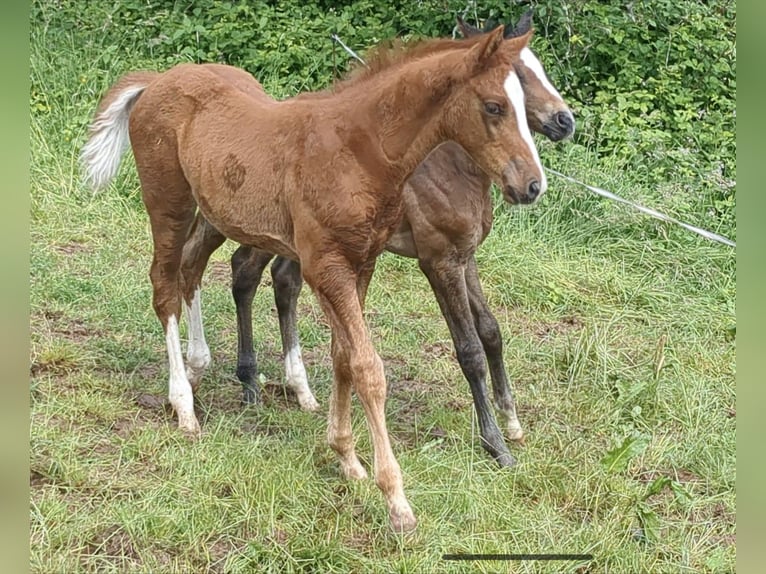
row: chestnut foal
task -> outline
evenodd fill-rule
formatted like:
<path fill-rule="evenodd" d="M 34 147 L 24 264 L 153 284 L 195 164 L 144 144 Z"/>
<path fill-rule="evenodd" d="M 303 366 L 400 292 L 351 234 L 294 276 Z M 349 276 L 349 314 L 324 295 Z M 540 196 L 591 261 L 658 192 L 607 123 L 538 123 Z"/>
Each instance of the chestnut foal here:
<path fill-rule="evenodd" d="M 115 174 L 129 137 L 152 230 L 154 254 L 150 275 L 154 290 L 153 305 L 165 331 L 170 370 L 169 395 L 180 429 L 196 436 L 201 431 L 193 407 L 193 390 L 211 359 L 202 328 L 199 280 L 208 260 L 204 255 L 194 262 L 181 262 L 197 209 L 220 233 L 236 241 L 298 261 L 332 328 L 331 349 L 334 373 L 327 436 L 346 478 L 366 478 L 366 473 L 355 452 L 351 430 L 350 403 L 352 384 L 363 406 L 373 443 L 375 480 L 386 499 L 392 527 L 397 531 L 412 530 L 417 523 L 403 490 L 401 470 L 392 450 L 385 421 L 386 384 L 382 362 L 373 346 L 363 315 L 366 291 L 379 254 L 402 217 L 402 184 L 431 151 L 446 140 L 458 141 L 485 172 L 502 181 L 507 196 L 531 200 L 546 190 L 546 179 L 524 117 L 523 93 L 513 65 L 532 33 L 504 42 L 502 27 L 474 41 L 433 40 L 408 49 L 381 49 L 366 70 L 321 96 L 275 101 L 262 92 L 242 91 L 222 77 L 221 66 L 181 64 L 163 73 L 138 72 L 125 75 L 103 96 L 81 159 L 93 187 L 105 185 Z M 190 339 L 185 369 L 178 324 L 182 301 L 188 315 Z"/>
<path fill-rule="evenodd" d="M 451 334 L 460 366 L 469 384 L 478 418 L 482 446 L 501 466 L 512 466 L 515 461 L 505 442 L 490 405 L 486 385 L 488 363 L 495 405 L 505 420 L 508 439 L 523 440 L 523 430 L 516 414 L 515 403 L 504 364 L 500 329 L 482 291 L 475 260 L 475 251 L 489 233 L 492 223 L 491 180 L 459 145 L 448 141 L 433 151 L 404 184 L 404 218 L 384 248 L 396 254 L 417 259 L 435 294 Z M 252 301 L 266 265 L 275 257 L 272 253 L 241 245 L 232 256 L 232 290 L 236 306 L 238 327 L 238 350 L 237 375 L 243 386 L 245 403 L 257 403 L 260 399 L 252 330 Z M 318 405 L 309 387 L 298 337 L 296 310 L 301 281 L 299 264 L 278 256 L 271 268 L 284 357 L 287 386 L 293 390 L 301 407 L 306 410 L 315 410 Z M 557 142 L 573 134 L 575 125 L 572 113 L 556 89 L 552 86 L 535 54 L 526 46 L 512 64 L 522 84 L 527 120 L 530 128 Z M 217 231 L 198 214 L 199 221 L 185 248 L 194 251 L 208 243 L 220 244 Z M 527 12 L 514 27 L 506 24 L 503 37 L 510 39 L 527 33 L 531 26 L 531 12 Z M 485 32 L 458 20 L 463 35 L 470 38 Z M 510 203 L 524 203 L 533 198 L 505 196 Z"/>

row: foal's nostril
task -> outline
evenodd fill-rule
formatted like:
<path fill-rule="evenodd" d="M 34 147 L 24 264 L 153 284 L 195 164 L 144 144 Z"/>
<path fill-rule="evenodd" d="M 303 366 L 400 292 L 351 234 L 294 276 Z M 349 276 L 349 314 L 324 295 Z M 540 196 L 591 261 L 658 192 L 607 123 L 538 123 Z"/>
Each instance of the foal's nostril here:
<path fill-rule="evenodd" d="M 555 116 L 555 120 L 558 126 L 567 130 L 571 129 L 573 124 L 573 120 L 571 114 L 567 112 L 558 112 Z"/>
<path fill-rule="evenodd" d="M 528 191 L 528 197 L 533 200 L 539 195 L 540 191 L 540 185 L 538 181 L 534 180 L 529 184 Z"/>

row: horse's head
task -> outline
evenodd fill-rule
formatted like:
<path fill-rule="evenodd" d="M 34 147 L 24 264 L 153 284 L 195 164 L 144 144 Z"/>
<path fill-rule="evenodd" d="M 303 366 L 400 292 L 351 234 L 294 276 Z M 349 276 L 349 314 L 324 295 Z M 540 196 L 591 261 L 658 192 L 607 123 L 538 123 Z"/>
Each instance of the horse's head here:
<path fill-rule="evenodd" d="M 528 46 L 521 50 L 518 58 L 514 60 L 513 65 L 521 83 L 525 98 L 525 107 L 527 119 L 530 129 L 547 137 L 553 141 L 558 141 L 572 135 L 575 129 L 575 123 L 573 114 L 557 90 L 549 81 L 539 60 Z M 519 37 L 529 32 L 531 28 L 532 10 L 528 10 L 515 26 L 509 23 L 504 26 L 503 36 L 507 39 Z M 495 27 L 489 19 L 482 30 L 457 18 L 458 26 L 464 36 L 468 38 L 486 33 Z"/>
<path fill-rule="evenodd" d="M 465 50 L 460 50 L 465 72 L 460 89 L 455 90 L 449 102 L 448 123 L 443 127 L 449 138 L 459 143 L 488 175 L 501 183 L 505 199 L 511 203 L 533 203 L 546 191 L 547 183 L 525 116 L 524 94 L 519 78 L 512 63 L 520 58 L 521 51 L 526 48 L 531 32 L 504 40 L 502 26 L 493 31 L 470 40 Z"/>

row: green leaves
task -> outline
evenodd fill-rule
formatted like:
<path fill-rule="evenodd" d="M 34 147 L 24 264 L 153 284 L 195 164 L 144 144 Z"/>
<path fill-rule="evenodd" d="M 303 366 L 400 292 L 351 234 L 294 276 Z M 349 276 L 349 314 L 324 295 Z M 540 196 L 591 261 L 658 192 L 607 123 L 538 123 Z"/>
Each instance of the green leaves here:
<path fill-rule="evenodd" d="M 625 438 L 621 444 L 607 452 L 605 456 L 600 460 L 602 466 L 607 472 L 612 473 L 620 472 L 626 469 L 631 459 L 643 452 L 649 443 L 649 437 L 644 435 L 636 434 Z"/>
<path fill-rule="evenodd" d="M 556 0 L 535 1 L 533 45 L 551 78 L 575 111 L 578 125 L 573 141 L 592 150 L 602 160 L 609 157 L 623 163 L 623 169 L 641 173 L 641 180 L 658 191 L 653 205 L 667 205 L 661 189 L 671 181 L 688 180 L 687 191 L 673 196 L 673 215 L 735 238 L 735 186 L 724 187 L 716 173 L 724 171 L 727 181 L 736 182 L 736 29 L 736 4 L 727 0 L 657 0 L 651 3 L 593 0 L 563 3 Z M 339 3 L 326 0 L 244 0 L 181 2 L 173 0 L 125 0 L 116 7 L 77 0 L 36 0 L 32 5 L 32 22 L 53 31 L 75 28 L 82 37 L 99 37 L 118 53 L 100 53 L 98 67 L 113 80 L 116 64 L 127 49 L 143 51 L 141 55 L 161 69 L 182 61 L 222 62 L 242 67 L 253 73 L 276 98 L 288 97 L 300 91 L 322 89 L 346 70 L 351 58 L 328 38 L 335 32 L 358 53 L 390 37 L 451 36 L 457 15 L 465 13 L 465 0 L 435 0 L 379 2 L 360 0 Z M 470 20 L 491 18 L 504 22 L 517 21 L 525 8 L 506 0 L 490 0 L 464 15 Z"/>

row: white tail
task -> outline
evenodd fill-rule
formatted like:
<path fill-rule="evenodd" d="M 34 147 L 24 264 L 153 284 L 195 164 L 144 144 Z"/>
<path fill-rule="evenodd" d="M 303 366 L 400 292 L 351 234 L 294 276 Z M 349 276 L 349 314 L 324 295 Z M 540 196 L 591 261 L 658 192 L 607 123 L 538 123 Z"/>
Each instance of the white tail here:
<path fill-rule="evenodd" d="M 129 145 L 128 123 L 131 109 L 147 85 L 133 85 L 123 89 L 106 109 L 98 113 L 90 127 L 91 136 L 82 150 L 80 160 L 85 173 L 86 180 L 94 190 L 99 190 L 108 184 L 116 175 L 121 161 L 121 157 Z"/>

